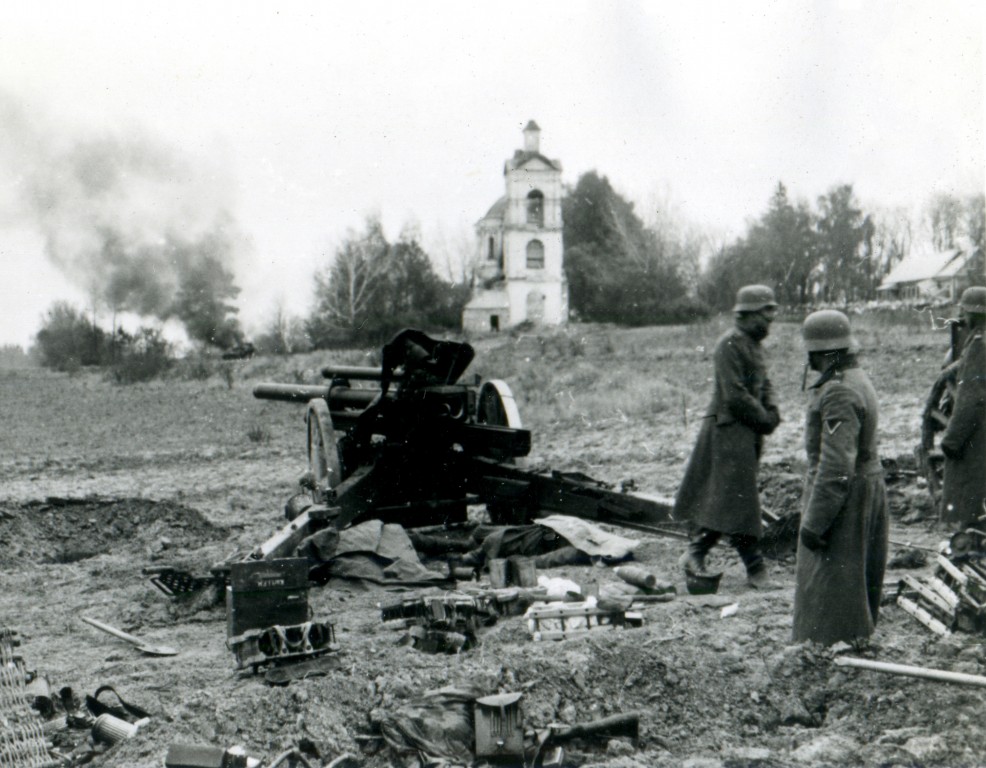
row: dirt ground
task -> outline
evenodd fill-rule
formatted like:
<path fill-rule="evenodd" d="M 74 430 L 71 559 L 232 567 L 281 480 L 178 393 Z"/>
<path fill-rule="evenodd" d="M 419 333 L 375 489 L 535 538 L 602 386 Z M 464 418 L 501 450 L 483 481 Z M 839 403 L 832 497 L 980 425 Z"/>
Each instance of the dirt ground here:
<path fill-rule="evenodd" d="M 429 655 L 400 642 L 402 633 L 382 623 L 378 605 L 407 594 L 338 581 L 310 593 L 315 618 L 333 622 L 339 647 L 339 669 L 282 687 L 267 686 L 262 677 L 236 672 L 226 641 L 225 610 L 205 599 L 172 601 L 153 588 L 141 569 L 165 564 L 205 575 L 210 566 L 265 539 L 283 524 L 282 508 L 305 468 L 302 407 L 253 400 L 251 387 L 260 380 L 301 380 L 332 356 L 238 362 L 232 377 L 117 387 L 88 372 L 70 378 L 41 371 L 0 371 L 0 625 L 18 630 L 27 666 L 81 696 L 108 684 L 152 715 L 135 737 L 94 758 L 93 766 L 160 766 L 170 743 L 240 746 L 263 760 L 304 743 L 316 766 L 348 752 L 367 767 L 399 764 L 392 753 L 356 737 L 371 733 L 370 712 L 394 710 L 430 688 L 471 685 L 485 692 L 522 691 L 527 727 L 584 722 L 622 712 L 640 712 L 641 738 L 574 742 L 567 749 L 569 765 L 670 766 L 986 765 L 982 689 L 841 668 L 823 648 L 790 644 L 794 562 L 773 562 L 771 571 L 783 588 L 763 594 L 746 588 L 742 564 L 724 548 L 715 551 L 725 574 L 716 600 L 687 595 L 675 562 L 683 550 L 681 541 L 612 528 L 639 541 L 635 561 L 679 588 L 674 601 L 643 606 L 644 626 L 555 642 L 534 642 L 520 617 L 504 617 L 483 632 L 479 646 L 458 655 Z M 680 479 L 708 393 L 708 349 L 722 326 L 712 323 L 700 330 L 571 328 L 559 338 L 513 337 L 477 341 L 476 372 L 508 380 L 535 437 L 529 465 L 581 471 L 610 483 L 632 477 L 641 491 L 670 497 Z M 881 453 L 887 467 L 893 515 L 891 554 L 908 543 L 933 549 L 949 532 L 926 517 L 931 507 L 913 459 L 921 402 L 941 359 L 941 336 L 874 328 L 863 335 L 864 361 L 881 393 Z M 803 467 L 801 365 L 794 327 L 779 325 L 771 339 L 771 363 L 785 421 L 768 442 L 760 474 L 764 506 L 779 515 L 797 509 Z M 889 600 L 865 658 L 986 675 L 986 648 L 980 635 L 961 634 L 939 640 Z M 640 406 L 609 406 L 599 378 L 574 383 L 564 377 L 585 366 L 607 377 L 613 404 L 640 400 L 611 382 L 642 372 L 655 383 Z M 175 657 L 151 657 L 81 622 L 84 614 L 181 652 Z M 617 581 L 606 566 L 566 566 L 547 573 L 581 583 Z M 891 598 L 902 575 L 931 573 L 930 563 L 917 570 L 889 570 L 885 590 Z M 546 384 L 529 371 L 550 371 Z M 561 402 L 577 404 L 567 415 Z"/>

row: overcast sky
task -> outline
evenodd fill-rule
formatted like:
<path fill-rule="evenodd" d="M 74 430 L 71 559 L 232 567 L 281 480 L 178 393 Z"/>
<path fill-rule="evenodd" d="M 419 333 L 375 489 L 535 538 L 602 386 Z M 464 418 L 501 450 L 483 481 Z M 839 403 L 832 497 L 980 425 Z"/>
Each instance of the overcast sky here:
<path fill-rule="evenodd" d="M 0 343 L 29 343 L 45 309 L 57 298 L 86 304 L 85 262 L 72 263 L 70 229 L 107 214 L 111 202 L 128 228 L 163 217 L 192 231 L 217 210 L 227 211 L 242 235 L 234 252 L 242 320 L 254 332 L 280 302 L 293 315 L 307 311 L 314 271 L 328 263 L 335 244 L 370 213 L 379 213 L 394 238 L 406 222 L 417 222 L 434 257 L 455 249 L 503 190 L 502 163 L 522 143 L 521 128 L 532 118 L 542 127 L 542 152 L 561 161 L 567 184 L 592 168 L 607 176 L 647 220 L 659 206 L 724 238 L 742 235 L 745 222 L 762 214 L 776 182 L 784 181 L 793 197 L 812 201 L 837 183 L 851 183 L 864 206 L 919 206 L 937 191 L 966 195 L 984 189 L 983 4 L 977 0 L 913 2 L 576 2 L 243 2 L 29 2 L 0 10 L 0 256 L 2 260 Z M 153 149 L 168 180 L 105 201 L 94 215 L 85 196 L 53 192 L 72 147 L 92 144 Z M 50 257 L 52 232 L 63 238 L 57 267 Z M 49 184 L 39 201 L 37 178 Z"/>

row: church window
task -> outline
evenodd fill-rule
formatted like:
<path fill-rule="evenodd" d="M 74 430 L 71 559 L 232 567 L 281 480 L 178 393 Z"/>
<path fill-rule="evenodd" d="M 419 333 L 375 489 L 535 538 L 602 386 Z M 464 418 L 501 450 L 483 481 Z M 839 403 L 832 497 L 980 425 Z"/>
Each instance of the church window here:
<path fill-rule="evenodd" d="M 528 269 L 544 269 L 544 247 L 541 241 L 537 240 L 532 240 L 527 244 L 526 251 L 526 265 Z"/>
<path fill-rule="evenodd" d="M 539 226 L 543 226 L 544 222 L 544 195 L 538 190 L 532 190 L 527 197 L 527 223 Z"/>
<path fill-rule="evenodd" d="M 488 250 L 487 261 L 495 261 L 495 242 L 493 237 L 488 237 Z"/>

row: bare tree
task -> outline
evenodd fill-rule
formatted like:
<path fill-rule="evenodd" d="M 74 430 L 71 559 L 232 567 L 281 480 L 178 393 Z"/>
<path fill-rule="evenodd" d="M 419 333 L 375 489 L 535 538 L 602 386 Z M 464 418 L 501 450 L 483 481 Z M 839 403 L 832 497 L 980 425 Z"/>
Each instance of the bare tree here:
<path fill-rule="evenodd" d="M 370 306 L 386 274 L 388 261 L 387 257 L 389 247 L 384 235 L 380 219 L 370 216 L 366 222 L 366 230 L 362 233 L 350 232 L 343 244 L 336 252 L 331 268 L 315 275 L 317 304 L 316 311 L 325 321 L 335 326 L 351 330 L 357 327 L 361 318 Z"/>
<path fill-rule="evenodd" d="M 908 211 L 904 206 L 877 210 L 872 216 L 875 228 L 873 239 L 873 257 L 878 278 L 882 279 L 910 252 L 913 240 L 913 225 Z"/>
<path fill-rule="evenodd" d="M 927 206 L 926 213 L 926 219 L 934 249 L 938 251 L 947 250 L 955 247 L 957 237 L 962 234 L 963 204 L 959 198 L 949 193 L 939 193 L 932 197 Z"/>

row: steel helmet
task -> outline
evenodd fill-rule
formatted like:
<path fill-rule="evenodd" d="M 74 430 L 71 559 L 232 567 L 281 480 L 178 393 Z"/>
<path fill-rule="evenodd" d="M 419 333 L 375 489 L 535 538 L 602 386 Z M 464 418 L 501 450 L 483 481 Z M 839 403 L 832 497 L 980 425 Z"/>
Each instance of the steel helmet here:
<path fill-rule="evenodd" d="M 777 306 L 773 290 L 769 287 L 764 285 L 748 285 L 740 288 L 737 293 L 735 306 L 733 308 L 733 312 L 753 312 L 768 308 L 776 308 Z"/>
<path fill-rule="evenodd" d="M 961 296 L 960 303 L 961 308 L 967 312 L 976 313 L 986 313 L 986 287 L 974 286 L 965 289 Z"/>
<path fill-rule="evenodd" d="M 820 310 L 810 314 L 805 320 L 802 327 L 802 331 L 805 347 L 808 352 L 828 351 L 855 348 L 857 344 L 851 334 L 850 324 L 846 315 L 836 310 Z"/>

